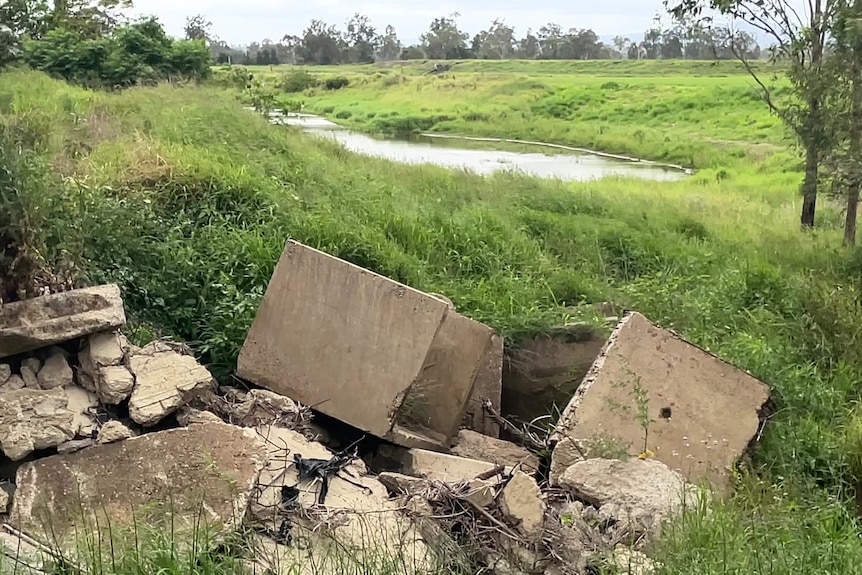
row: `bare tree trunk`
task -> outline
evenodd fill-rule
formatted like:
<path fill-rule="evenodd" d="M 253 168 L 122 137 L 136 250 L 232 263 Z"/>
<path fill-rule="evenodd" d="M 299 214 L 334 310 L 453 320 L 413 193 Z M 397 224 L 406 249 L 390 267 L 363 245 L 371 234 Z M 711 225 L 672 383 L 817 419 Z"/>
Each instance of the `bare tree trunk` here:
<path fill-rule="evenodd" d="M 806 144 L 805 163 L 805 174 L 801 190 L 803 197 L 803 202 L 801 216 L 801 226 L 808 228 L 814 227 L 817 195 L 818 174 L 819 170 L 819 150 L 816 142 L 810 141 Z"/>
<path fill-rule="evenodd" d="M 844 245 L 849 247 L 855 245 L 856 239 L 857 213 L 860 194 L 860 182 L 862 182 L 862 171 L 860 165 L 862 150 L 862 68 L 859 61 L 859 54 L 854 54 L 851 67 L 851 114 L 849 130 L 849 160 L 850 178 L 848 190 L 846 218 L 844 232 Z M 857 8 L 860 0 L 856 0 Z"/>

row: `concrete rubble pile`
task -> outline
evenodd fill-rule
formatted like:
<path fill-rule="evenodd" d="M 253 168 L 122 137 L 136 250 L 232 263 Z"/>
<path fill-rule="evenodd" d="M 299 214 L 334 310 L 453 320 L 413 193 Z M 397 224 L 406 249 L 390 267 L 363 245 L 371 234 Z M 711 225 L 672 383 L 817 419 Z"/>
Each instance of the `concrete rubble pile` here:
<path fill-rule="evenodd" d="M 568 326 L 523 342 L 504 354 L 502 338 L 487 326 L 462 316 L 444 295 L 424 293 L 300 244 L 288 242 L 239 356 L 237 375 L 246 387 L 223 387 L 180 345 L 158 341 L 136 348 L 120 334 L 126 319 L 117 285 L 98 286 L 0 306 L 0 447 L 6 459 L 0 467 L 0 506 L 9 511 L 0 528 L 0 546 L 38 567 L 32 545 L 68 546 L 76 533 L 106 525 L 87 523 L 88 513 L 107 515 L 112 526 L 129 522 L 136 507 L 154 524 L 168 519 L 180 529 L 193 529 L 201 517 L 224 533 L 241 529 L 247 540 L 249 573 L 342 573 L 346 555 L 368 573 L 395 568 L 415 573 L 484 568 L 499 574 L 651 573 L 655 566 L 644 553 L 669 519 L 731 489 L 730 470 L 759 431 L 769 391 L 766 385 L 632 312 L 623 316 L 608 339 L 602 327 Z M 554 413 L 562 413 L 554 425 L 536 426 Z"/>

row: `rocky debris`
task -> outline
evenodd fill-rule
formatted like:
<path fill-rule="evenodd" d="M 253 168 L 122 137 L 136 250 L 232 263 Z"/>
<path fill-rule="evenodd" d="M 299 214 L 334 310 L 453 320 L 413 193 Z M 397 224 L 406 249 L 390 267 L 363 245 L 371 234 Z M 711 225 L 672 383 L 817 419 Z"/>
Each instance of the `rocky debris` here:
<path fill-rule="evenodd" d="M 4 386 L 8 381 L 11 377 L 13 372 L 11 366 L 7 364 L 0 363 L 0 386 Z"/>
<path fill-rule="evenodd" d="M 78 338 L 95 332 L 115 329 L 125 325 L 125 315 L 118 285 L 110 284 L 58 293 L 6 304 L 0 306 L 0 359 Z"/>
<path fill-rule="evenodd" d="M 690 507 L 698 505 L 699 492 L 689 484 L 681 474 L 670 469 L 665 464 L 655 460 L 631 458 L 626 460 L 590 459 L 573 464 L 561 477 L 560 484 L 577 498 L 598 509 L 599 517 L 616 523 L 630 532 L 656 534 L 662 521 L 680 513 L 686 506 Z"/>
<path fill-rule="evenodd" d="M 302 565 L 309 561 L 326 562 L 326 551 L 338 547 L 352 557 L 370 550 L 368 542 L 378 542 L 375 552 L 406 558 L 410 562 L 426 563 L 428 551 L 412 523 L 401 514 L 399 502 L 390 500 L 383 484 L 368 474 L 364 464 L 351 453 L 335 453 L 293 431 L 269 426 L 257 430 L 269 449 L 268 463 L 260 477 L 260 487 L 250 509 L 257 522 L 256 529 L 273 539 L 267 543 L 268 552 L 283 561 L 281 565 Z M 320 523 L 325 523 L 327 528 L 319 529 Z"/>
<path fill-rule="evenodd" d="M 73 453 L 92 446 L 96 443 L 93 439 L 80 439 L 78 440 L 74 440 L 68 441 L 57 446 L 57 451 L 59 455 Z"/>
<path fill-rule="evenodd" d="M 611 566 L 616 574 L 621 575 L 652 575 L 655 571 L 655 563 L 647 556 L 641 552 L 622 546 L 618 546 L 613 553 L 611 562 Z"/>
<path fill-rule="evenodd" d="M 71 439 L 76 435 L 73 423 L 74 413 L 68 409 L 68 397 L 63 389 L 44 390 L 21 389 L 0 393 L 0 446 L 7 457 L 16 462 L 36 450 L 57 446 Z"/>
<path fill-rule="evenodd" d="M 517 525 L 518 530 L 531 541 L 535 541 L 541 538 L 543 531 L 545 505 L 542 499 L 542 494 L 535 480 L 521 471 L 515 471 L 502 491 L 500 504 L 504 514 Z"/>
<path fill-rule="evenodd" d="M 560 413 L 569 402 L 601 350 L 607 339 L 607 335 L 601 328 L 587 324 L 578 324 L 553 329 L 548 333 L 518 343 L 505 359 L 502 376 L 502 414 L 524 423 L 530 422 L 537 418 Z"/>
<path fill-rule="evenodd" d="M 146 346 L 129 357 L 129 368 L 135 379 L 135 386 L 129 401 L 129 412 L 132 419 L 140 425 L 152 426 L 174 412 L 196 395 L 205 391 L 214 385 L 214 379 L 208 370 L 196 362 L 193 357 L 179 354 L 164 344 L 154 343 Z"/>
<path fill-rule="evenodd" d="M 21 389 L 25 388 L 25 383 L 23 379 L 20 375 L 14 374 L 9 377 L 9 378 L 0 388 L 0 393 L 8 390 L 9 391 Z"/>
<path fill-rule="evenodd" d="M 99 430 L 97 442 L 99 444 L 106 444 L 121 441 L 132 438 L 135 432 L 122 422 L 117 420 L 113 420 L 105 423 Z"/>
<path fill-rule="evenodd" d="M 18 471 L 16 481 L 17 489 L 9 519 L 12 525 L 31 534 L 45 534 L 48 526 L 51 541 L 65 544 L 74 542 L 75 528 L 111 525 L 113 529 L 130 525 L 135 512 L 135 520 L 156 526 L 168 520 L 178 536 L 204 521 L 210 528 L 235 529 L 241 520 L 266 458 L 266 447 L 254 431 L 225 424 L 210 423 L 152 433 L 120 442 L 91 447 L 71 454 L 51 456 L 24 464 Z M 98 524 L 91 519 L 96 512 L 102 518 Z"/>
<path fill-rule="evenodd" d="M 72 370 L 63 351 L 55 348 L 39 370 L 37 374 L 38 385 L 42 389 L 52 389 L 72 385 L 74 381 Z"/>
<path fill-rule="evenodd" d="M 594 455 L 602 455 L 610 446 L 629 455 L 638 456 L 644 447 L 643 418 L 649 417 L 648 448 L 658 460 L 679 471 L 693 484 L 707 479 L 719 492 L 730 489 L 730 470 L 756 434 L 760 424 L 760 411 L 770 396 L 768 386 L 754 377 L 651 323 L 642 314 L 630 313 L 620 322 L 562 415 L 552 439 L 558 444 L 565 438 L 582 441 Z M 562 451 L 555 448 L 552 456 L 551 481 L 556 483 L 562 473 L 574 463 L 571 448 Z"/>
<path fill-rule="evenodd" d="M 62 389 L 67 398 L 67 409 L 73 414 L 72 429 L 75 436 L 85 438 L 92 437 L 96 428 L 96 422 L 94 414 L 98 407 L 99 403 L 98 398 L 92 393 L 82 388 L 75 386 L 70 386 Z"/>
<path fill-rule="evenodd" d="M 484 402 L 489 402 L 491 407 L 497 414 L 501 413 L 502 378 L 504 358 L 504 339 L 497 334 L 493 334 L 474 382 L 474 388 L 469 400 L 463 426 L 487 436 L 496 438 L 500 436 L 500 426 L 497 420 L 489 414 L 483 406 Z"/>
<path fill-rule="evenodd" d="M 129 398 L 134 390 L 135 386 L 135 379 L 129 370 L 122 365 L 114 366 L 99 367 L 97 377 L 95 381 L 95 387 L 101 401 L 106 404 L 119 404 Z"/>
<path fill-rule="evenodd" d="M 489 462 L 470 459 L 448 454 L 415 448 L 408 449 L 397 447 L 382 446 L 378 450 L 377 460 L 382 468 L 395 468 L 403 474 L 440 481 L 448 482 L 471 479 L 493 470 L 496 466 Z"/>
<path fill-rule="evenodd" d="M 219 416 L 213 413 L 192 408 L 187 406 L 182 406 L 177 413 L 177 420 L 180 425 L 187 426 L 194 424 L 213 423 L 221 423 L 224 421 Z"/>
<path fill-rule="evenodd" d="M 24 361 L 29 363 L 22 362 L 20 369 L 20 375 L 25 387 L 31 389 L 36 390 L 41 389 L 37 375 L 40 363 L 37 358 L 27 358 L 29 359 Z M 34 370 L 34 365 L 36 366 Z"/>
<path fill-rule="evenodd" d="M 513 467 L 519 465 L 525 470 L 531 473 L 536 473 L 540 467 L 538 457 L 531 453 L 527 449 L 510 442 L 486 436 L 471 430 L 462 430 L 458 432 L 457 443 L 450 449 L 451 453 L 460 457 L 477 460 L 483 460 L 494 464 Z"/>
<path fill-rule="evenodd" d="M 135 384 L 133 376 L 123 364 L 130 347 L 127 341 L 121 334 L 114 332 L 92 334 L 79 354 L 79 359 L 81 370 L 87 377 L 81 379 L 82 386 L 96 392 L 103 403 L 115 405 L 119 404 L 128 399 L 132 392 Z"/>
<path fill-rule="evenodd" d="M 239 357 L 237 374 L 244 379 L 285 396 L 374 435 L 406 445 L 446 445 L 460 423 L 492 333 L 490 329 L 455 313 L 446 302 L 324 253 L 291 241 L 280 259 Z"/>

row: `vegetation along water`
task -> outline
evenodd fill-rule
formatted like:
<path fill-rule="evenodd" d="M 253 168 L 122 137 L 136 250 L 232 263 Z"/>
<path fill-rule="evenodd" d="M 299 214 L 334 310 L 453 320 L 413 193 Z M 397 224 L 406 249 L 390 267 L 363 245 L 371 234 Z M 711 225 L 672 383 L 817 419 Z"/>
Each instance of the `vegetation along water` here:
<path fill-rule="evenodd" d="M 855 28 L 848 26 L 858 2 L 829 1 L 829 14 L 775 33 L 776 62 L 747 44 L 739 64 L 736 44 L 720 60 L 671 44 L 669 28 L 640 42 L 591 43 L 594 51 L 536 60 L 549 37 L 574 51 L 583 35 L 537 35 L 534 54 L 528 37 L 495 60 L 489 34 L 450 49 L 434 43 L 434 25 L 418 44 L 381 56 L 398 38 L 382 37 L 368 60 L 362 38 L 338 36 L 337 59 L 317 63 L 303 49 L 332 30 L 316 28 L 272 46 L 239 52 L 212 38 L 204 18 L 190 19 L 185 40 L 173 40 L 153 18 L 126 25 L 114 19 L 117 3 L 71 1 L 53 7 L 27 0 L 11 0 L 0 6 L 0 53 L 7 69 L 0 74 L 0 291 L 5 302 L 28 296 L 35 285 L 117 282 L 129 308 L 131 337 L 143 340 L 162 334 L 185 340 L 220 377 L 228 377 L 286 238 L 298 240 L 422 290 L 448 295 L 462 312 L 499 330 L 511 343 L 583 314 L 583 305 L 608 300 L 640 312 L 773 385 L 774 410 L 750 459 L 739 471 L 736 495 L 707 512 L 694 509 L 669 529 L 654 552 L 658 574 L 862 574 L 862 547 L 856 497 L 862 477 L 862 411 L 857 406 L 862 376 L 862 256 L 844 222 L 858 199 L 862 99 Z M 357 154 L 296 128 L 271 125 L 257 110 L 316 113 L 352 130 L 390 137 L 422 133 L 498 137 L 562 144 L 681 165 L 694 173 L 673 182 L 614 177 L 572 183 L 499 171 L 487 176 L 430 165 L 407 165 Z M 86 567 L 93 573 L 233 573 L 237 562 L 216 553 L 191 561 L 162 540 L 147 554 L 117 551 L 125 559 Z M 713 2 L 731 15 L 757 14 L 762 2 Z M 692 23 L 700 5 L 676 6 L 679 21 Z"/>

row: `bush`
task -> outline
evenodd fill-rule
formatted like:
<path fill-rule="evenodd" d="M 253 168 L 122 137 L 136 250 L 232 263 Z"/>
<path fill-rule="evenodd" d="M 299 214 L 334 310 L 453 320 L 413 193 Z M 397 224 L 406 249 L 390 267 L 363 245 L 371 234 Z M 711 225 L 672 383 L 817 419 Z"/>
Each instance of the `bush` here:
<path fill-rule="evenodd" d="M 330 78 L 325 81 L 324 84 L 325 89 L 330 90 L 338 90 L 349 85 L 349 79 L 345 77 L 338 77 L 334 78 Z"/>
<path fill-rule="evenodd" d="M 352 112 L 348 110 L 344 110 L 337 112 L 335 116 L 338 119 L 348 119 L 352 116 Z"/>
<path fill-rule="evenodd" d="M 295 93 L 300 92 L 318 85 L 318 81 L 313 75 L 302 69 L 298 69 L 286 74 L 282 77 L 280 86 L 283 91 L 289 93 Z"/>

